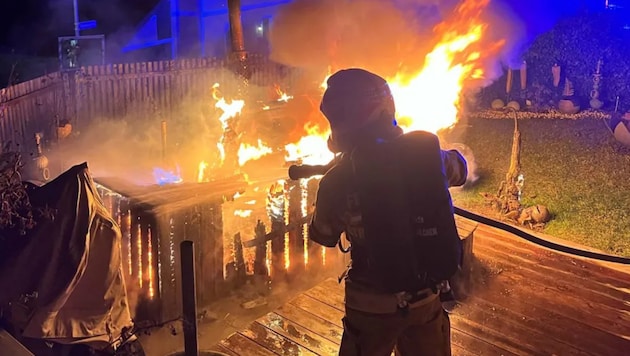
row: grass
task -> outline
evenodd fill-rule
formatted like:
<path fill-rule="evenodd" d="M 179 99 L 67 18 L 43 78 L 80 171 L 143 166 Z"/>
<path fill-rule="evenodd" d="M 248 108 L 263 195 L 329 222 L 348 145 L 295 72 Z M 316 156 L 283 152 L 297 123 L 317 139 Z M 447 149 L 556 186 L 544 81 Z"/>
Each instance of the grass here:
<path fill-rule="evenodd" d="M 553 215 L 553 220 L 547 224 L 543 232 L 550 235 L 619 255 L 630 256 L 630 150 L 616 141 L 601 119 L 529 119 L 519 121 L 522 139 L 521 152 L 522 172 L 525 178 L 523 201 L 524 205 L 541 204 L 547 206 Z M 460 126 L 446 137 L 449 142 L 461 142 L 472 148 L 480 179 L 469 187 L 452 195 L 457 206 L 488 215 L 488 207 L 480 193 L 495 193 L 508 168 L 514 124 L 511 119 L 489 119 L 475 118 Z"/>

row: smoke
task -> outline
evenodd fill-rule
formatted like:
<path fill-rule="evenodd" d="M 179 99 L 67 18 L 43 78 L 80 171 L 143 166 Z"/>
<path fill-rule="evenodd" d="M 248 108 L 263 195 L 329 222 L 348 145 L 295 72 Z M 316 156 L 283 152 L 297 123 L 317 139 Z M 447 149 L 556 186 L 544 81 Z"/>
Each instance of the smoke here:
<path fill-rule="evenodd" d="M 75 164 L 87 161 L 94 177 L 116 177 L 131 183 L 141 185 L 155 184 L 154 168 L 160 168 L 180 175 L 186 181 L 196 181 L 198 164 L 203 160 L 209 163 L 208 171 L 212 170 L 212 163 L 220 161 L 220 152 L 217 146 L 223 133 L 222 125 L 219 119 L 222 111 L 214 107 L 216 101 L 212 96 L 211 87 L 214 82 L 208 82 L 208 89 L 188 94 L 170 110 L 156 108 L 157 104 L 150 97 L 128 104 L 132 107 L 124 117 L 89 117 L 86 127 L 74 127 L 71 136 L 59 142 L 51 151 L 46 153 L 53 165 L 60 163 L 63 169 L 67 168 Z M 227 92 L 231 84 L 238 80 L 234 74 L 226 70 L 214 70 L 210 77 L 222 78 L 221 87 Z M 166 145 L 162 144 L 163 133 L 162 121 L 166 122 Z M 230 93 L 224 93 L 227 100 L 231 99 Z M 255 87 L 251 85 L 250 92 L 255 91 Z"/>
<path fill-rule="evenodd" d="M 352 1 L 320 0 L 310 1 L 298 0 L 282 8 L 275 18 L 270 35 L 271 59 L 287 65 L 317 71 L 326 71 L 329 66 L 336 68 L 359 66 L 385 75 L 394 74 L 406 58 L 410 58 L 417 49 L 426 46 L 418 28 L 423 26 L 422 22 L 417 22 L 410 16 L 388 2 L 376 1 Z"/>
<path fill-rule="evenodd" d="M 441 1 L 436 0 L 358 1 L 316 0 L 297 0 L 283 8 L 274 20 L 270 38 L 272 50 L 271 55 L 274 60 L 292 66 L 322 72 L 330 66 L 334 69 L 359 66 L 388 77 L 405 69 L 415 73 L 422 68 L 422 60 L 440 38 L 434 31 L 436 25 L 443 21 L 448 23 L 453 21 L 453 9 L 460 3 L 481 3 L 485 0 Z M 536 36 L 550 29 L 560 17 L 569 15 L 583 9 L 587 1 L 556 1 L 534 0 L 525 2 L 516 0 L 493 0 L 487 5 L 482 14 L 482 20 L 489 25 L 482 40 L 483 62 L 486 80 L 482 85 L 487 85 L 502 74 L 504 66 L 518 66 L 522 61 L 522 53 Z M 491 50 L 498 41 L 505 41 L 500 49 Z"/>

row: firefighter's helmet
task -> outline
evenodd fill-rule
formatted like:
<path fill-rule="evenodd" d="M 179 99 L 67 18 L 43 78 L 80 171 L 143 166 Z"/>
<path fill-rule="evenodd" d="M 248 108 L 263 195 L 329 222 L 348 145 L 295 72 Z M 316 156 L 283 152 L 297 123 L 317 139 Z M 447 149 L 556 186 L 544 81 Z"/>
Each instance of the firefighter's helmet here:
<path fill-rule="evenodd" d="M 334 141 L 338 141 L 341 137 L 352 135 L 368 127 L 376 124 L 380 127 L 396 127 L 394 100 L 389 85 L 385 79 L 364 69 L 353 68 L 338 71 L 327 80 L 327 88 L 322 99 L 320 109 L 330 124 L 332 133 L 329 144 L 331 150 L 337 151 Z"/>

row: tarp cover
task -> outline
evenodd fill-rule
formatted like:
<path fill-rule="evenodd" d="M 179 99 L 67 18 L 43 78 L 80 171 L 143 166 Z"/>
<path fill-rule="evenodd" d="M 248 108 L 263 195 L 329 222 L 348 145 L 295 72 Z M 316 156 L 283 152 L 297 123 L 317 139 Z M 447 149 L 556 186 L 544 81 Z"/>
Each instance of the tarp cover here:
<path fill-rule="evenodd" d="M 35 227 L 24 236 L 15 236 L 11 238 L 19 243 L 1 247 L 3 258 L 0 262 L 0 306 L 5 307 L 11 303 L 11 323 L 23 330 L 22 337 L 45 339 L 62 343 L 90 343 L 92 347 L 103 342 L 108 343 L 119 336 L 122 328 L 132 326 L 121 261 L 121 231 L 104 206 L 89 173 L 87 163 L 73 167 L 49 183 L 33 189 L 29 194 L 33 206 L 39 208 L 48 207 L 55 219 L 40 219 Z M 21 302 L 26 295 L 36 295 L 29 304 Z"/>

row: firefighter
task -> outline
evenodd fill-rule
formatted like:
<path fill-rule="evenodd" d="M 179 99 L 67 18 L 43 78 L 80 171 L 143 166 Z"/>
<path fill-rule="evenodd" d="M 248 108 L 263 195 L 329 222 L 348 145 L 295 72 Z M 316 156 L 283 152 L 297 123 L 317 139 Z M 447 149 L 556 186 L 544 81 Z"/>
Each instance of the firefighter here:
<path fill-rule="evenodd" d="M 441 150 L 436 136 L 425 132 L 403 134 L 395 119 L 395 104 L 387 82 L 379 76 L 365 70 L 352 68 L 339 71 L 329 78 L 320 108 L 332 127 L 328 147 L 343 157 L 321 178 L 312 220 L 309 226 L 309 236 L 313 241 L 327 247 L 336 247 L 343 233 L 350 243 L 351 264 L 343 276 L 345 283 L 345 315 L 343 319 L 344 331 L 339 352 L 340 356 L 389 356 L 394 349 L 398 355 L 431 356 L 451 355 L 449 318 L 439 299 L 439 287 L 453 274 L 461 260 L 461 242 L 457 234 L 448 187 L 465 184 L 467 171 L 465 158 L 457 152 Z M 418 195 L 423 199 L 406 199 Z M 430 243 L 419 247 L 418 243 Z M 429 249 L 438 246 L 434 252 Z"/>

